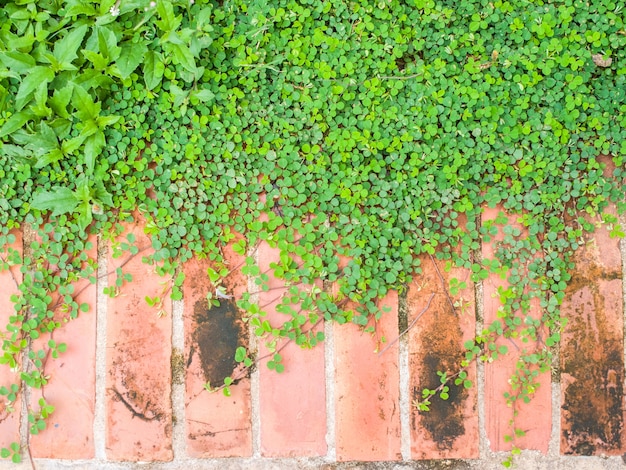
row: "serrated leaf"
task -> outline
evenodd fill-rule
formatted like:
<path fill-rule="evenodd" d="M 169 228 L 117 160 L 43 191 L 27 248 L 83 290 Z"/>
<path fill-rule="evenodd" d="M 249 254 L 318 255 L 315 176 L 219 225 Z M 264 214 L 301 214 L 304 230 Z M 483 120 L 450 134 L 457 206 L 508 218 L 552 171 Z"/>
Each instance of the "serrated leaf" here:
<path fill-rule="evenodd" d="M 93 65 L 96 70 L 104 70 L 107 66 L 109 62 L 106 58 L 99 53 L 93 51 L 87 50 L 83 50 L 82 52 L 86 59 L 90 61 Z"/>
<path fill-rule="evenodd" d="M 43 83 L 47 83 L 54 79 L 54 72 L 48 67 L 38 66 L 33 68 L 29 74 L 23 79 L 15 99 L 15 104 L 16 110 L 20 111 L 29 101 L 33 92 Z"/>
<path fill-rule="evenodd" d="M 121 48 L 117 44 L 117 38 L 114 33 L 110 28 L 104 27 L 98 27 L 98 45 L 100 54 L 110 62 L 117 60 L 119 57 L 121 52 Z"/>
<path fill-rule="evenodd" d="M 0 61 L 10 70 L 19 74 L 29 73 L 36 64 L 35 59 L 30 55 L 17 51 L 7 51 L 5 52 L 0 52 Z"/>
<path fill-rule="evenodd" d="M 88 29 L 87 25 L 82 25 L 72 30 L 61 39 L 56 42 L 54 47 L 53 54 L 60 64 L 70 63 L 77 58 L 77 52 Z"/>
<path fill-rule="evenodd" d="M 4 124 L 0 130 L 0 138 L 11 134 L 17 130 L 23 127 L 25 123 L 34 117 L 34 114 L 30 111 L 22 111 L 12 115 Z"/>
<path fill-rule="evenodd" d="M 143 65 L 144 79 L 147 88 L 151 90 L 157 87 L 161 82 L 165 68 L 161 55 L 149 50 L 145 57 L 145 60 Z"/>
<path fill-rule="evenodd" d="M 72 86 L 68 85 L 60 89 L 55 90 L 53 96 L 48 99 L 48 103 L 54 112 L 61 117 L 65 118 L 69 117 L 69 113 L 67 111 L 67 107 L 70 102 L 72 96 L 73 90 Z"/>
<path fill-rule="evenodd" d="M 167 33 L 175 30 L 179 27 L 181 23 L 181 16 L 175 17 L 172 5 L 169 0 L 162 0 L 157 2 L 157 10 L 160 20 L 156 22 L 157 27 L 163 31 Z"/>
<path fill-rule="evenodd" d="M 96 119 L 99 115 L 101 107 L 100 103 L 95 103 L 89 93 L 81 86 L 75 85 L 73 91 L 71 102 L 76 109 L 76 113 L 80 120 L 86 121 Z"/>
<path fill-rule="evenodd" d="M 184 44 L 177 43 L 172 42 L 168 42 L 163 45 L 164 49 L 168 51 L 172 55 L 174 62 L 180 64 L 187 70 L 192 73 L 196 73 L 197 71 L 195 59 L 189 48 Z"/>
<path fill-rule="evenodd" d="M 146 52 L 147 52 L 147 47 L 145 43 L 134 44 L 136 43 L 125 42 L 121 47 L 120 55 L 115 64 L 116 64 L 121 77 L 124 80 L 130 76 L 143 60 Z"/>
<path fill-rule="evenodd" d="M 198 90 L 194 91 L 191 93 L 191 97 L 195 98 L 202 102 L 207 102 L 212 100 L 215 98 L 215 94 L 211 91 L 207 89 L 201 89 L 203 90 Z"/>
<path fill-rule="evenodd" d="M 57 187 L 52 191 L 42 191 L 34 195 L 31 203 L 31 207 L 43 211 L 48 210 L 52 211 L 52 215 L 59 215 L 73 212 L 76 208 L 79 202 L 73 191 L 68 188 L 61 187 Z"/>
<path fill-rule="evenodd" d="M 85 161 L 87 168 L 88 174 L 92 174 L 94 170 L 96 159 L 104 147 L 105 143 L 104 135 L 102 131 L 98 131 L 86 139 L 84 149 Z"/>

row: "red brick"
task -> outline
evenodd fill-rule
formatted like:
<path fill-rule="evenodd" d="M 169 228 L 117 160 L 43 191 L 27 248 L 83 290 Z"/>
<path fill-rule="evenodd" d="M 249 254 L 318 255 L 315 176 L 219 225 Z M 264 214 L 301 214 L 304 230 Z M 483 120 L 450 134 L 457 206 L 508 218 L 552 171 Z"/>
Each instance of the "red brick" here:
<path fill-rule="evenodd" d="M 207 274 L 208 266 L 219 272 L 220 265 L 207 259 L 192 259 L 185 264 L 184 304 L 186 383 L 186 431 L 188 456 L 199 458 L 242 456 L 252 456 L 250 380 L 246 374 L 236 385 L 230 386 L 231 396 L 227 397 L 220 391 L 209 393 L 204 389 L 204 384 L 225 368 L 219 363 L 225 363 L 229 375 L 233 373 L 233 365 L 229 363 L 234 359 L 234 348 L 247 345 L 247 333 L 240 316 L 225 316 L 223 320 L 228 322 L 225 329 L 239 334 L 225 342 L 216 340 L 213 321 L 207 318 L 207 307 L 206 294 L 210 291 L 214 293 L 216 288 L 211 282 Z M 246 258 L 235 254 L 229 246 L 225 248 L 226 267 L 233 271 L 223 280 L 223 291 L 236 301 L 247 288 L 247 279 L 240 273 L 240 265 Z M 223 371 L 219 382 L 210 385 L 217 387 L 223 384 Z"/>
<path fill-rule="evenodd" d="M 381 319 L 376 323 L 376 334 L 365 333 L 355 324 L 334 325 L 333 330 L 335 349 L 335 366 L 336 454 L 338 460 L 401 460 L 401 433 L 400 428 L 398 346 L 397 342 L 379 355 L 377 351 L 386 347 L 385 343 L 377 344 L 383 336 L 389 344 L 398 337 L 398 300 L 396 292 L 390 292 L 380 303 L 380 307 L 391 307 L 390 311 L 382 314 Z"/>
<path fill-rule="evenodd" d="M 524 344 L 518 340 L 501 338 L 497 342 L 498 347 L 504 344 L 508 349 L 508 353 L 494 361 L 485 365 L 485 427 L 493 451 L 511 450 L 512 444 L 505 442 L 505 435 L 513 435 L 511 421 L 514 417 L 513 407 L 507 405 L 504 393 L 510 391 L 509 379 L 514 374 L 517 361 L 523 351 L 533 351 L 537 345 L 528 343 Z M 516 438 L 514 444 L 520 448 L 540 450 L 543 454 L 547 452 L 551 433 L 551 388 L 550 375 L 544 372 L 537 380 L 540 385 L 529 404 L 524 404 L 519 401 L 517 407 L 519 412 L 514 421 L 514 427 L 525 431 L 525 436 Z M 483 283 L 484 313 L 484 323 L 486 328 L 497 319 L 498 310 L 501 305 L 497 292 L 498 287 L 507 287 L 509 283 L 496 274 L 491 274 Z M 502 209 L 497 207 L 493 209 L 487 207 L 483 213 L 483 223 L 488 220 L 494 220 Z M 492 243 L 483 243 L 482 254 L 484 259 L 491 259 L 495 256 Z M 541 317 L 541 310 L 535 301 L 530 309 L 529 315 L 536 319 Z M 522 229 L 514 216 L 508 216 L 509 225 Z M 500 232 L 496 239 L 502 239 L 501 227 Z"/>
<path fill-rule="evenodd" d="M 8 270 L 0 271 L 0 332 L 6 332 L 6 326 L 9 322 L 9 317 L 15 313 L 14 305 L 10 300 L 11 295 L 19 294 L 19 290 L 17 284 L 22 281 L 22 275 L 20 271 L 20 266 L 13 266 Z M 20 424 L 21 394 L 16 401 L 10 405 L 16 410 L 12 413 L 8 413 L 6 396 L 0 396 L 0 447 L 8 447 L 11 442 L 20 442 L 19 430 Z M 12 372 L 7 365 L 2 364 L 0 367 L 0 386 L 4 386 L 8 388 L 11 384 L 20 383 L 18 374 Z M 19 251 L 22 255 L 22 235 L 21 231 L 15 230 L 11 232 L 16 238 L 15 243 L 11 244 L 9 248 Z M 3 260 L 7 261 L 8 250 L 1 253 Z"/>
<path fill-rule="evenodd" d="M 48 358 L 45 365 L 45 372 L 51 379 L 44 389 L 46 401 L 55 407 L 46 430 L 30 438 L 32 457 L 45 458 L 85 459 L 94 457 L 93 424 L 95 400 L 95 355 L 96 333 L 96 306 L 97 286 L 85 280 L 75 283 L 76 303 L 88 303 L 91 309 L 86 313 L 80 312 L 77 318 L 65 323 L 69 316 L 57 308 L 55 312 L 55 319 L 63 324 L 51 335 L 57 344 L 67 343 L 67 351 L 59 355 L 58 359 Z M 39 409 L 38 400 L 41 396 L 41 390 L 31 390 L 31 407 L 35 410 Z M 93 235 L 89 239 L 93 247 L 87 252 L 90 259 L 97 259 L 97 238 Z M 44 348 L 51 336 L 45 335 L 34 344 L 36 349 Z"/>
<path fill-rule="evenodd" d="M 407 321 L 409 325 L 417 316 L 421 315 L 415 324 L 408 332 L 409 342 L 411 400 L 421 400 L 423 388 L 435 389 L 441 384 L 437 371 L 446 372 L 450 375 L 457 373 L 465 352 L 464 343 L 475 337 L 475 304 L 474 287 L 469 270 L 460 268 L 444 269 L 446 263 L 429 256 L 421 256 L 422 273 L 409 284 L 407 295 Z M 444 401 L 438 395 L 430 399 L 431 403 L 429 412 L 419 412 L 416 407 L 411 406 L 411 450 L 413 459 L 478 458 L 479 447 L 476 380 L 476 366 L 473 362 L 467 369 L 468 378 L 474 385 L 470 389 L 454 385 L 454 380 L 449 383 L 449 398 Z M 450 294 L 449 281 L 455 278 L 467 286 L 454 295 Z"/>
<path fill-rule="evenodd" d="M 263 456 L 270 457 L 318 456 L 326 454 L 326 422 L 324 344 L 319 344 L 311 350 L 304 350 L 294 343 L 290 343 L 281 352 L 285 371 L 279 374 L 266 368 L 266 361 L 262 361 L 259 367 L 261 430 L 261 451 Z M 275 307 L 280 301 L 280 297 L 284 291 L 283 281 L 274 278 L 268 264 L 279 261 L 279 250 L 270 248 L 265 241 L 259 245 L 258 251 L 259 267 L 262 272 L 268 272 L 270 291 L 259 293 L 259 303 L 267 313 L 267 319 L 274 325 L 279 325 L 288 319 L 284 314 L 277 312 Z M 269 353 L 261 338 L 259 350 L 259 357 Z M 323 325 L 319 324 L 315 331 L 323 330 Z"/>
<path fill-rule="evenodd" d="M 560 311 L 569 320 L 562 335 L 560 363 L 561 367 L 561 453 L 572 455 L 622 455 L 626 449 L 626 434 L 624 430 L 624 354 L 622 268 L 618 240 L 609 238 L 609 231 L 603 227 L 590 236 L 585 237 L 586 242 L 574 256 L 575 267 Z"/>
<path fill-rule="evenodd" d="M 148 237 L 143 232 L 142 221 L 125 225 L 128 231 L 136 236 L 136 246 L 144 250 L 130 259 L 123 267 L 123 272 L 133 274 L 132 282 L 125 284 L 117 296 L 108 300 L 107 332 L 106 429 L 106 447 L 108 459 L 117 460 L 140 461 L 157 461 L 172 460 L 171 434 L 172 430 L 171 393 L 171 303 L 168 296 L 163 305 L 165 316 L 158 317 L 157 308 L 148 306 L 145 297 L 163 297 L 164 279 L 156 274 L 153 266 L 142 263 L 142 256 L 148 256 L 152 251 Z M 110 255 L 108 260 L 109 272 L 113 272 L 108 278 L 109 287 L 115 285 L 115 269 L 128 259 L 129 255 L 125 254 L 122 259 L 112 259 Z M 125 234 L 118 239 L 123 242 Z"/>

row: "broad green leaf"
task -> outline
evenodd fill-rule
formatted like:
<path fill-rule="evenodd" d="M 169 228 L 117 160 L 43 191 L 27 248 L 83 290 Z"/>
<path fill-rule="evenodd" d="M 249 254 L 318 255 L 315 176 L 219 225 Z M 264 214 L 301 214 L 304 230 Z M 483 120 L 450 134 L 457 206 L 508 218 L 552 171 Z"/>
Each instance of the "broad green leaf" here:
<path fill-rule="evenodd" d="M 76 84 L 73 88 L 73 94 L 71 100 L 71 102 L 77 110 L 77 115 L 82 121 L 86 121 L 96 119 L 100 112 L 101 107 L 100 103 L 94 103 L 94 102 L 90 94 L 82 87 Z"/>
<path fill-rule="evenodd" d="M 124 80 L 130 76 L 143 60 L 144 56 L 147 51 L 147 47 L 145 43 L 134 44 L 136 43 L 125 42 L 121 47 L 121 52 L 119 57 L 116 62 L 115 61 L 121 77 Z"/>
<path fill-rule="evenodd" d="M 167 33 L 175 30 L 179 27 L 181 23 L 181 16 L 175 17 L 171 1 L 167 0 L 161 0 L 157 2 L 157 10 L 160 20 L 156 22 L 158 28 Z"/>
<path fill-rule="evenodd" d="M 112 125 L 116 123 L 120 120 L 121 116 L 109 115 L 107 116 L 99 116 L 96 120 L 96 121 L 98 128 L 103 129 L 108 126 Z"/>
<path fill-rule="evenodd" d="M 76 208 L 79 202 L 73 191 L 68 188 L 61 187 L 57 187 L 52 191 L 41 191 L 34 196 L 31 205 L 34 208 L 42 211 L 51 210 L 53 215 L 59 215 L 73 212 Z"/>
<path fill-rule="evenodd" d="M 215 94 L 211 91 L 207 89 L 204 89 L 200 90 L 196 90 L 191 93 L 191 98 L 195 98 L 202 102 L 205 102 L 213 100 L 215 98 Z"/>
<path fill-rule="evenodd" d="M 34 168 L 43 168 L 49 165 L 57 162 L 63 159 L 64 155 L 61 149 L 55 149 L 43 155 L 37 157 L 37 161 Z"/>
<path fill-rule="evenodd" d="M 165 67 L 163 63 L 161 55 L 152 51 L 147 52 L 143 66 L 144 80 L 147 88 L 151 90 L 157 87 L 161 82 L 164 73 Z"/>
<path fill-rule="evenodd" d="M 72 16 L 85 15 L 90 17 L 95 16 L 97 12 L 95 8 L 93 7 L 92 2 L 86 2 L 82 0 L 69 0 L 66 9 L 66 15 L 71 17 Z"/>
<path fill-rule="evenodd" d="M 55 90 L 53 96 L 50 98 L 48 98 L 48 103 L 55 113 L 60 116 L 65 118 L 69 117 L 69 113 L 67 111 L 67 107 L 70 102 L 72 96 L 73 90 L 73 86 L 69 85 L 59 89 Z"/>
<path fill-rule="evenodd" d="M 77 56 L 77 52 L 88 29 L 87 24 L 74 29 L 67 34 L 60 40 L 55 43 L 53 54 L 60 64 L 71 63 Z"/>
<path fill-rule="evenodd" d="M 19 111 L 26 105 L 35 89 L 43 83 L 47 83 L 53 79 L 54 79 L 54 72 L 48 67 L 38 66 L 33 68 L 31 72 L 25 77 L 21 84 L 16 97 L 15 107 Z"/>
<path fill-rule="evenodd" d="M 41 121 L 39 125 L 39 132 L 30 136 L 28 140 L 27 148 L 31 150 L 37 156 L 39 156 L 49 152 L 59 147 L 59 144 L 57 136 L 53 129 L 44 121 Z"/>
<path fill-rule="evenodd" d="M 22 111 L 12 115 L 4 124 L 0 129 L 0 138 L 10 134 L 19 129 L 22 128 L 25 123 L 34 117 L 34 114 L 30 111 Z"/>
<path fill-rule="evenodd" d="M 98 27 L 98 45 L 100 54 L 110 62 L 117 60 L 119 57 L 121 52 L 121 48 L 117 44 L 117 39 L 114 32 L 110 28 L 104 27 Z"/>
<path fill-rule="evenodd" d="M 100 54 L 94 51 L 86 50 L 81 51 L 85 57 L 91 62 L 96 70 L 104 70 L 107 66 L 109 62 L 107 59 Z"/>
<path fill-rule="evenodd" d="M 85 142 L 84 152 L 87 169 L 88 174 L 93 174 L 94 169 L 96 160 L 99 155 L 105 144 L 105 140 L 104 135 L 102 131 L 99 131 L 87 138 Z"/>
<path fill-rule="evenodd" d="M 187 70 L 192 73 L 197 73 L 196 65 L 194 57 L 190 50 L 186 45 L 172 42 L 168 42 L 163 44 L 164 49 L 171 53 L 173 57 L 174 62 L 180 64 Z"/>
<path fill-rule="evenodd" d="M 35 67 L 36 63 L 34 58 L 30 55 L 16 51 L 7 51 L 5 52 L 0 52 L 0 61 L 10 70 L 22 74 L 29 72 Z"/>

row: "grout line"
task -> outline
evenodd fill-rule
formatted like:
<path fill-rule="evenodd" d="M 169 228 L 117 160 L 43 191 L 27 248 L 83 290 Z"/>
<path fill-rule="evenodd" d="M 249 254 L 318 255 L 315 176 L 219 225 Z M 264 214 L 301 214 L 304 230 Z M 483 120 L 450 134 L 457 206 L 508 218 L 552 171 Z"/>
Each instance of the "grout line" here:
<path fill-rule="evenodd" d="M 552 347 L 552 357 L 550 375 L 552 419 L 551 435 L 548 447 L 547 456 L 557 458 L 559 457 L 560 451 L 561 419 L 561 380 L 560 357 L 560 342 Z"/>
<path fill-rule="evenodd" d="M 399 376 L 399 400 L 401 435 L 401 454 L 404 461 L 411 460 L 411 433 L 410 418 L 411 414 L 410 383 L 409 346 L 409 335 L 405 334 L 400 337 L 399 342 L 398 354 Z M 399 330 L 400 334 L 407 329 L 408 318 L 407 289 L 403 293 L 398 295 L 398 313 L 400 321 Z"/>
<path fill-rule="evenodd" d="M 404 461 L 411 461 L 411 437 L 410 416 L 411 412 L 410 403 L 410 380 L 409 357 L 409 348 L 407 334 L 400 339 L 399 346 L 399 357 L 400 379 L 399 402 L 401 426 L 401 454 Z"/>
<path fill-rule="evenodd" d="M 622 263 L 622 281 L 623 301 L 622 305 L 623 323 L 623 360 L 622 377 L 626 377 L 626 239 L 621 238 L 618 245 L 620 250 Z M 622 231 L 626 226 L 626 214 L 621 214 L 619 217 L 619 222 Z M 626 396 L 626 380 L 623 380 L 622 391 L 623 396 Z M 626 411 L 623 411 L 624 419 L 626 419 Z"/>
<path fill-rule="evenodd" d="M 261 428 L 260 421 L 261 417 L 260 412 L 260 379 L 259 364 L 251 369 L 250 378 L 251 416 L 251 426 L 252 458 L 261 458 Z M 248 321 L 249 350 L 252 354 L 256 353 L 257 357 L 259 352 L 259 345 L 254 331 L 254 327 Z M 258 288 L 252 276 L 247 276 L 247 284 L 249 292 L 256 292 Z M 259 295 L 256 293 L 250 296 L 251 303 L 258 303 Z M 254 250 L 253 256 L 258 267 L 258 250 Z"/>
<path fill-rule="evenodd" d="M 96 317 L 96 360 L 94 417 L 93 432 L 95 455 L 95 460 L 106 460 L 106 398 L 105 394 L 107 369 L 106 360 L 107 332 L 107 310 L 108 306 L 107 297 L 104 293 L 104 289 L 108 286 L 108 244 L 102 238 L 98 236 L 97 259 L 98 263 L 97 276 Z"/>
<path fill-rule="evenodd" d="M 174 460 L 184 460 L 186 456 L 186 448 L 185 383 L 185 370 L 181 367 L 184 363 L 184 302 L 180 300 L 172 302 L 172 383 L 171 398 L 173 419 L 172 428 L 172 447 Z"/>
<path fill-rule="evenodd" d="M 485 405 L 485 364 L 478 359 L 476 364 L 477 378 L 477 401 L 478 417 L 479 439 L 479 459 L 487 459 L 491 454 L 490 443 L 487 435 L 485 414 L 486 410 Z M 483 286 L 482 281 L 475 283 L 476 317 L 476 324 L 475 329 L 477 336 L 481 333 L 484 327 L 483 318 L 484 320 L 484 299 Z"/>
<path fill-rule="evenodd" d="M 30 453 L 29 444 L 30 438 L 28 417 L 29 411 L 29 406 L 31 399 L 31 389 L 24 380 L 21 380 L 22 398 L 21 402 L 19 436 L 20 434 L 20 446 L 23 452 L 26 448 Z M 29 258 L 32 260 L 32 253 L 31 244 L 36 238 L 35 232 L 33 228 L 28 222 L 23 225 L 22 240 L 22 250 L 24 259 Z M 24 372 L 28 373 L 32 370 L 29 354 L 32 349 L 32 344 L 29 339 L 27 347 L 23 350 L 21 359 Z M 25 276 L 35 275 L 31 266 L 24 266 L 26 269 Z"/>
<path fill-rule="evenodd" d="M 324 346 L 325 350 L 324 354 L 325 364 L 326 420 L 327 430 L 326 434 L 327 454 L 327 459 L 332 462 L 336 462 L 336 423 L 335 394 L 335 365 L 333 323 L 332 321 L 324 321 L 324 331 L 325 337 Z"/>

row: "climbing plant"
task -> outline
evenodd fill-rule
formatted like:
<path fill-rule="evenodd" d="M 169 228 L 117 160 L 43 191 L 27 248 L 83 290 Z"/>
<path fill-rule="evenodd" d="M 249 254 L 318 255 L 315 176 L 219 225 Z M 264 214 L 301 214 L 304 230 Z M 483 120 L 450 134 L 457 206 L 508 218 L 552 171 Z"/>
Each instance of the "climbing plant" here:
<path fill-rule="evenodd" d="M 499 337 L 516 337 L 526 344 L 507 398 L 516 406 L 534 394 L 537 374 L 548 367 L 563 324 L 559 309 L 569 277 L 572 253 L 597 224 L 611 224 L 614 235 L 622 235 L 616 217 L 604 211 L 611 201 L 623 212 L 626 147 L 626 36 L 623 5 L 613 0 L 509 0 L 353 0 L 223 0 L 18 0 L 6 2 L 0 14 L 0 242 L 4 249 L 0 267 L 22 266 L 14 310 L 2 337 L 2 365 L 20 370 L 19 382 L 0 389 L 10 408 L 25 387 L 42 387 L 47 381 L 45 362 L 65 349 L 50 334 L 89 307 L 77 304 L 73 285 L 80 279 L 95 280 L 95 261 L 88 256 L 90 233 L 114 240 L 121 222 L 142 214 L 155 251 L 147 260 L 172 278 L 171 297 L 181 299 L 181 263 L 196 255 L 222 262 L 221 248 L 240 233 L 235 249 L 247 259 L 241 270 L 267 289 L 268 272 L 260 272 L 253 255 L 261 240 L 281 250 L 271 269 L 290 289 L 277 308 L 286 317 L 283 324 L 271 324 L 249 294 L 236 300 L 272 352 L 270 367 L 282 370 L 280 347 L 287 339 L 308 347 L 324 339 L 310 327 L 321 321 L 352 322 L 372 330 L 382 314 L 377 301 L 391 289 L 402 291 L 411 278 L 420 275 L 420 255 L 428 254 L 470 270 L 476 282 L 497 271 L 508 279 L 509 287 L 500 290 L 500 317 L 469 343 L 456 371 L 440 371 L 441 387 L 425 391 L 415 405 L 424 412 L 435 395 L 445 399 L 450 387 L 472 385 L 465 372 L 472 361 L 489 361 L 506 352 L 495 345 Z M 41 432 L 53 407 L 44 400 L 30 411 L 31 433 Z M 22 256 L 9 248 L 18 227 L 30 227 L 35 235 Z M 517 220 L 517 229 L 503 215 L 494 222 L 481 221 L 481 209 L 497 206 Z M 494 242 L 495 259 L 477 257 L 481 242 Z M 226 294 L 218 285 L 222 274 L 214 271 L 213 303 Z M 0 450 L 2 456 L 20 460 L 19 444 Z M 254 353 L 237 350 L 237 360 L 251 368 Z M 132 278 L 121 269 L 110 296 Z M 528 315 L 532 298 L 541 303 L 541 319 Z M 114 249 L 138 254 L 131 239 Z M 303 288 L 317 281 L 337 288 Z M 34 343 L 42 337 L 49 338 L 40 352 Z M 145 299 L 153 307 L 161 299 Z"/>

